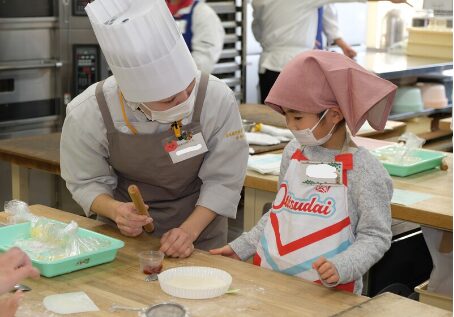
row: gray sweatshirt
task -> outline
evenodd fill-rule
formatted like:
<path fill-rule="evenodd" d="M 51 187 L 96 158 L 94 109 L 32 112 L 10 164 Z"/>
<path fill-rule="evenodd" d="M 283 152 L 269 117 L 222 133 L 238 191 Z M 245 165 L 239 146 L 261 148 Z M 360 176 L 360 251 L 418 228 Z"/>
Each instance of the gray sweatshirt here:
<path fill-rule="evenodd" d="M 338 284 L 326 285 L 331 287 L 356 280 L 354 293 L 361 294 L 362 288 L 362 277 L 383 255 L 390 247 L 392 234 L 391 229 L 391 219 L 390 204 L 393 192 L 392 181 L 387 172 L 378 160 L 364 148 L 350 149 L 353 153 L 353 169 L 348 172 L 348 210 L 355 239 L 352 245 L 345 251 L 329 259 L 335 266 L 340 277 Z M 254 253 L 269 217 L 269 210 L 253 228 L 229 244 L 238 256 L 243 260 L 250 258 Z M 326 161 L 333 160 L 340 151 L 328 149 L 318 146 L 304 148 L 303 154 L 309 159 L 315 161 Z M 301 145 L 294 139 L 286 147 L 283 153 L 279 179 L 279 185 L 283 180 L 289 165 L 291 156 Z"/>

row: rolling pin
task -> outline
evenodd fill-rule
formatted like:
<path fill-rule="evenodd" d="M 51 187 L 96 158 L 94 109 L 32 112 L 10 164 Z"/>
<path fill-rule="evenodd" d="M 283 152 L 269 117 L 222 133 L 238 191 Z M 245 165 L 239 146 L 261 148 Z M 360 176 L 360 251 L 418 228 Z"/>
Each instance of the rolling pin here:
<path fill-rule="evenodd" d="M 141 194 L 138 187 L 135 185 L 130 185 L 128 188 L 128 193 L 134 204 L 139 213 L 139 214 L 149 216 L 148 210 L 147 209 L 145 205 Z M 144 230 L 149 233 L 153 232 L 154 228 L 154 227 L 153 223 L 149 223 L 144 226 Z"/>

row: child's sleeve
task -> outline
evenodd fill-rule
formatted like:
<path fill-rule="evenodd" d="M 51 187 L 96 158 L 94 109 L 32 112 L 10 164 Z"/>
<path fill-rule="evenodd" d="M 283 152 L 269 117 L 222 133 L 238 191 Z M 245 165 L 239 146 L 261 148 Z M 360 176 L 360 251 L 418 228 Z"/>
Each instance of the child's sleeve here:
<path fill-rule="evenodd" d="M 252 256 L 256 253 L 256 249 L 259 241 L 269 218 L 269 211 L 264 214 L 257 224 L 248 232 L 244 232 L 241 236 L 229 243 L 230 246 L 233 250 L 242 260 L 246 260 Z M 291 156 L 294 152 L 299 146 L 297 141 L 291 141 L 285 148 L 283 152 L 281 164 L 280 168 L 279 185 L 283 179 L 288 168 L 288 167 Z"/>
<path fill-rule="evenodd" d="M 269 218 L 269 211 L 265 214 L 264 214 L 257 224 L 248 232 L 243 233 L 241 236 L 229 243 L 230 246 L 233 250 L 240 258 L 242 260 L 247 260 L 256 253 L 256 249 L 260 238 L 263 232 Z"/>
<path fill-rule="evenodd" d="M 393 190 L 392 181 L 382 164 L 369 153 L 365 151 L 361 155 L 363 159 L 359 162 L 355 162 L 359 168 L 356 172 L 357 179 L 351 179 L 350 183 L 355 182 L 355 188 L 352 188 L 352 196 L 358 215 L 358 222 L 356 228 L 353 228 L 356 238 L 352 245 L 345 251 L 337 255 L 330 260 L 335 266 L 338 272 L 340 278 L 338 284 L 344 284 L 361 278 L 370 268 L 373 265 L 380 260 L 391 245 L 392 232 L 391 231 L 391 213 L 390 206 Z"/>

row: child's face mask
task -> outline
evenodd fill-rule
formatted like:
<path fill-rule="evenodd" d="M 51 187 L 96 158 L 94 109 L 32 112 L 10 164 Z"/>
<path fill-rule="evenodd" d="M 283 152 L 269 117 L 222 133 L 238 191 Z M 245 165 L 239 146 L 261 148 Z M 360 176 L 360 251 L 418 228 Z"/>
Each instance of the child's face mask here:
<path fill-rule="evenodd" d="M 315 125 L 315 126 L 310 129 L 308 128 L 301 130 L 291 130 L 292 133 L 300 144 L 304 146 L 314 146 L 321 145 L 327 142 L 332 136 L 333 131 L 336 125 L 335 123 L 329 132 L 328 133 L 328 134 L 323 137 L 319 139 L 316 139 L 313 133 L 313 132 L 323 119 L 329 110 L 328 108 L 323 114 L 319 120 Z"/>

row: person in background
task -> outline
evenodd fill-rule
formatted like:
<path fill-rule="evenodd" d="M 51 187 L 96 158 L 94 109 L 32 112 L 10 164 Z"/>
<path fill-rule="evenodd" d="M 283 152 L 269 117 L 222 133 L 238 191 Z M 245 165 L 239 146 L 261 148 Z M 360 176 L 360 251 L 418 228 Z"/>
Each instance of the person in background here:
<path fill-rule="evenodd" d="M 184 258 L 191 255 L 195 247 L 205 250 L 227 243 L 227 218 L 235 218 L 246 171 L 248 156 L 248 146 L 244 136 L 238 105 L 233 91 L 220 79 L 198 70 L 169 10 L 164 0 L 94 0 L 85 8 L 101 48 L 114 75 L 88 88 L 68 104 L 62 131 L 60 148 L 62 176 L 75 201 L 81 205 L 87 216 L 96 215 L 99 219 L 116 227 L 126 236 L 139 236 L 143 231 L 144 225 L 154 222 L 153 235 L 160 238 L 161 249 L 167 256 Z M 145 202 L 150 208 L 148 215 L 140 215 L 128 195 L 128 186 L 137 185 Z"/>
<path fill-rule="evenodd" d="M 223 48 L 225 32 L 220 19 L 211 7 L 202 1 L 198 0 L 165 0 L 179 28 L 199 70 L 207 73 L 211 73 L 215 65 L 219 59 Z"/>
<path fill-rule="evenodd" d="M 322 23 L 317 22 L 322 15 L 319 9 L 328 4 L 338 2 L 365 2 L 368 0 L 313 0 L 309 1 L 293 0 L 252 0 L 253 14 L 252 30 L 255 38 L 262 45 L 262 52 L 259 64 L 259 82 L 261 97 L 261 103 L 263 103 L 279 74 L 287 63 L 294 57 L 302 52 L 313 49 L 317 34 L 317 30 Z M 387 0 L 394 3 L 405 3 L 405 0 Z"/>
<path fill-rule="evenodd" d="M 330 45 L 334 44 L 341 48 L 344 55 L 348 56 L 349 58 L 353 58 L 358 54 L 348 43 L 343 40 L 342 35 L 339 28 L 337 12 L 334 4 L 330 4 L 323 6 L 323 10 L 320 14 L 320 8 L 319 10 L 319 14 L 322 15 L 322 26 L 317 27 L 317 33 L 315 47 L 317 49 L 323 49 L 323 44 L 321 36 L 320 27 L 327 38 L 327 44 Z"/>
<path fill-rule="evenodd" d="M 38 270 L 32 266 L 32 264 L 28 256 L 21 249 L 13 247 L 3 254 L 0 254 L 0 295 L 4 294 L 11 290 L 17 284 L 29 277 L 38 278 L 40 274 Z M 14 317 L 21 300 L 24 295 L 21 291 L 16 291 L 13 295 L 6 297 L 0 298 L 0 317 Z"/>
<path fill-rule="evenodd" d="M 383 166 L 367 149 L 356 146 L 350 137 L 347 126 L 354 136 L 366 120 L 377 130 L 383 130 L 390 112 L 397 87 L 393 84 L 367 71 L 343 54 L 318 50 L 312 50 L 299 55 L 286 65 L 266 99 L 266 104 L 285 115 L 288 127 L 295 137 L 284 149 L 280 170 L 279 189 L 271 208 L 251 230 L 222 248 L 211 250 L 211 254 L 218 254 L 244 260 L 255 254 L 254 263 L 263 267 L 325 285 L 361 294 L 362 288 L 362 277 L 370 267 L 380 260 L 391 244 L 391 214 L 390 205 L 393 192 L 392 180 Z"/>

